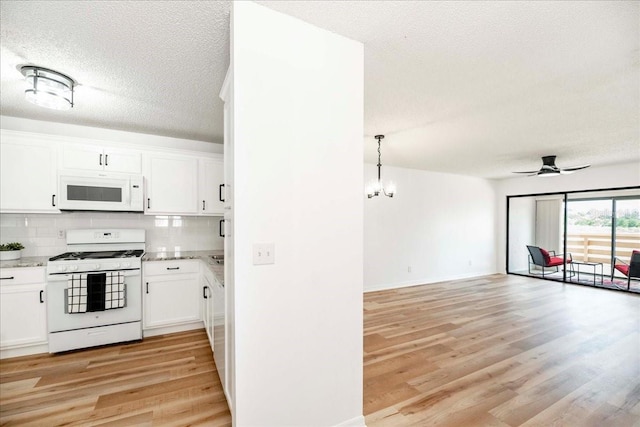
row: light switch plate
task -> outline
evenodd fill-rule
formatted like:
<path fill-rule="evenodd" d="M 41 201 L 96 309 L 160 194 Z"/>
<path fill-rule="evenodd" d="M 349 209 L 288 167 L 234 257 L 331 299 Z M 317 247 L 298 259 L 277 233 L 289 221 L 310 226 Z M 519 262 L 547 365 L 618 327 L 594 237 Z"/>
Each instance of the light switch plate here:
<path fill-rule="evenodd" d="M 253 264 L 256 265 L 275 264 L 275 247 L 274 243 L 267 243 L 265 244 L 253 244 Z"/>

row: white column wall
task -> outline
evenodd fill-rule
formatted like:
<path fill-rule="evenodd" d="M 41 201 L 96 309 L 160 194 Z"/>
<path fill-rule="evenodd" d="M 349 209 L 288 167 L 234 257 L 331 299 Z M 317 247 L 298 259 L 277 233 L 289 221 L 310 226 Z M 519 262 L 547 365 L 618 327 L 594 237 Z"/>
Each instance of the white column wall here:
<path fill-rule="evenodd" d="M 232 64 L 234 71 L 235 278 L 236 364 L 235 425 L 260 427 L 363 425 L 362 402 L 363 319 L 362 315 L 363 215 L 363 45 L 250 2 L 234 2 L 232 16 Z M 273 243 L 275 247 L 275 265 L 252 265 L 252 250 L 255 243 Z"/>
<path fill-rule="evenodd" d="M 608 166 L 594 167 L 579 171 L 569 175 L 561 175 L 556 177 L 546 178 L 527 177 L 508 179 L 497 181 L 496 187 L 497 193 L 497 218 L 498 224 L 497 257 L 496 262 L 500 273 L 505 273 L 506 221 L 506 195 L 538 194 L 565 191 L 575 191 L 640 186 L 640 164 L 636 162 Z"/>
<path fill-rule="evenodd" d="M 383 166 L 382 177 L 384 181 L 393 181 L 397 186 L 397 194 L 392 198 L 380 196 L 364 200 L 364 254 L 364 286 L 366 291 L 423 284 L 496 273 L 495 260 L 496 234 L 495 223 L 495 193 L 493 181 L 465 176 L 394 167 Z M 365 164 L 365 183 L 377 177 L 376 165 Z"/>

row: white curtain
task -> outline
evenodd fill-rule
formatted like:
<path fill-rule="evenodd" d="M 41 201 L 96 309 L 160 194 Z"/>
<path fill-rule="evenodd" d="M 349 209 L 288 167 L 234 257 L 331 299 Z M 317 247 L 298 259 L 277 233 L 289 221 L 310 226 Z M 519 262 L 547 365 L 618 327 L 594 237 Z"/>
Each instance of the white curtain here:
<path fill-rule="evenodd" d="M 554 250 L 557 254 L 562 252 L 562 199 L 544 199 L 542 200 L 536 200 L 536 226 L 535 231 L 536 245 L 549 251 Z"/>

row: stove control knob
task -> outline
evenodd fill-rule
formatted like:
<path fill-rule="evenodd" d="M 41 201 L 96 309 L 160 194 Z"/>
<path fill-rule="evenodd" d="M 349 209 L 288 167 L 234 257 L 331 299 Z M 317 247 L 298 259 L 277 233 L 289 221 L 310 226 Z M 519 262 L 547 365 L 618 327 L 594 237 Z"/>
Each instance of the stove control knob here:
<path fill-rule="evenodd" d="M 115 263 L 113 267 L 117 269 L 118 268 L 120 268 L 120 263 Z"/>
<path fill-rule="evenodd" d="M 69 270 L 72 271 L 76 271 L 78 270 L 78 266 L 74 265 L 73 265 L 69 267 Z"/>
<path fill-rule="evenodd" d="M 131 263 L 129 262 L 125 262 L 124 264 L 123 262 L 123 267 L 127 268 L 131 266 Z"/>
<path fill-rule="evenodd" d="M 96 270 L 100 268 L 100 264 L 95 264 L 94 267 Z"/>
<path fill-rule="evenodd" d="M 62 272 L 67 270 L 67 267 L 65 266 L 59 266 L 58 265 L 57 270 Z"/>

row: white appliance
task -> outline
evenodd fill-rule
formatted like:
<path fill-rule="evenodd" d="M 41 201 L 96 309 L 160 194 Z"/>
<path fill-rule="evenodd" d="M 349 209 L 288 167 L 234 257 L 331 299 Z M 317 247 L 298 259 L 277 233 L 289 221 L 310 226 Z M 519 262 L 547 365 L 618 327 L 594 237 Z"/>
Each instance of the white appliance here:
<path fill-rule="evenodd" d="M 56 206 L 62 210 L 112 211 L 142 212 L 144 208 L 143 197 L 143 176 L 139 174 L 130 174 L 84 171 L 61 170 L 58 177 L 58 188 L 59 200 Z"/>
<path fill-rule="evenodd" d="M 103 230 L 85 229 L 67 231 L 67 252 L 51 258 L 47 264 L 47 316 L 49 352 L 53 353 L 101 345 L 142 339 L 142 301 L 141 260 L 145 247 L 145 229 L 115 229 Z"/>

